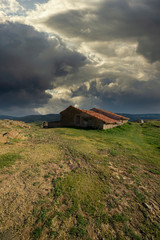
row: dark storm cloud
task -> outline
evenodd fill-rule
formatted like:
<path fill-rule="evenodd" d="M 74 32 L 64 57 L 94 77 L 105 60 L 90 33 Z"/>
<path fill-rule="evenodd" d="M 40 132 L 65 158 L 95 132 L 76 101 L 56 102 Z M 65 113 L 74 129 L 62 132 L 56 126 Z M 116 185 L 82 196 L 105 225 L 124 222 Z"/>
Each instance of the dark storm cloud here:
<path fill-rule="evenodd" d="M 53 88 L 53 85 L 56 81 L 57 77 L 62 76 L 76 72 L 81 66 L 85 65 L 86 61 L 85 57 L 77 52 L 68 49 L 61 40 L 57 37 L 51 40 L 44 34 L 36 31 L 31 27 L 26 25 L 15 23 L 7 23 L 5 24 L 0 24 L 0 109 L 7 109 L 9 110 L 16 107 L 25 108 L 32 108 L 38 107 L 48 102 L 50 95 L 45 92 L 45 90 Z"/>
<path fill-rule="evenodd" d="M 76 90 L 72 92 L 72 97 L 80 96 L 84 96 L 88 99 L 97 96 L 98 102 L 100 103 L 99 107 L 113 111 L 118 112 L 142 113 L 143 112 L 158 112 L 160 107 L 160 96 L 159 91 L 160 87 L 160 83 L 159 79 L 156 79 L 144 82 L 131 78 L 128 76 L 120 75 L 122 76 L 117 76 L 112 73 L 109 73 L 111 80 L 109 78 L 91 82 L 89 89 L 85 84 L 80 87 Z"/>
<path fill-rule="evenodd" d="M 160 60 L 160 51 L 159 47 L 160 37 L 160 4 L 159 0 L 143 0 L 139 1 L 123 0 L 106 0 L 93 5 L 91 9 L 89 6 L 82 10 L 69 10 L 52 16 L 47 20 L 46 24 L 55 30 L 66 35 L 66 36 L 84 40 L 85 41 L 112 41 L 121 40 L 125 41 L 138 42 L 138 53 L 142 54 L 152 62 Z"/>

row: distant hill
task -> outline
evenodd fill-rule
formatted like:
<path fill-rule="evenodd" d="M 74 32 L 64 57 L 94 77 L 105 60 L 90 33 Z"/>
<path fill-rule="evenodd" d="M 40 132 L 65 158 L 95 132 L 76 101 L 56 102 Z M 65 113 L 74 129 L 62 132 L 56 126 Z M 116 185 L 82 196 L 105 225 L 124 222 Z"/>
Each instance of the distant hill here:
<path fill-rule="evenodd" d="M 20 117 L 16 117 L 4 115 L 0 115 L 0 119 L 6 119 L 13 120 L 22 121 L 27 123 L 36 122 L 51 121 L 58 121 L 60 119 L 60 115 L 58 114 L 48 114 L 46 115 L 31 115 Z"/>
<path fill-rule="evenodd" d="M 118 113 L 121 115 L 126 117 L 130 119 L 130 121 L 134 121 L 138 119 L 152 119 L 150 120 L 154 119 L 156 120 L 160 119 L 160 114 L 132 114 L 122 113 Z"/>
<path fill-rule="evenodd" d="M 16 117 L 5 115 L 0 115 L 0 119 L 7 119 L 21 121 L 28 123 L 35 122 L 52 121 L 56 121 L 60 120 L 60 115 L 58 114 L 49 114 L 45 115 L 31 115 L 20 117 Z M 131 120 L 129 121 L 134 121 L 138 119 L 156 119 L 156 120 L 160 119 L 160 114 L 136 114 L 120 113 L 116 113 L 129 118 Z"/>

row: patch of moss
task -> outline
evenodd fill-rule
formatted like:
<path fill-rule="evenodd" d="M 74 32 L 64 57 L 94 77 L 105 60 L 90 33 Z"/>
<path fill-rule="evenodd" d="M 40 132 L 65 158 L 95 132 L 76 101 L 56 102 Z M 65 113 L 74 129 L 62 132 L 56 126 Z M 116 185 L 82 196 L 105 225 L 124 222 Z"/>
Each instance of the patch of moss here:
<path fill-rule="evenodd" d="M 0 155 L 0 168 L 8 167 L 14 164 L 17 159 L 20 159 L 20 155 L 16 153 L 8 153 Z"/>

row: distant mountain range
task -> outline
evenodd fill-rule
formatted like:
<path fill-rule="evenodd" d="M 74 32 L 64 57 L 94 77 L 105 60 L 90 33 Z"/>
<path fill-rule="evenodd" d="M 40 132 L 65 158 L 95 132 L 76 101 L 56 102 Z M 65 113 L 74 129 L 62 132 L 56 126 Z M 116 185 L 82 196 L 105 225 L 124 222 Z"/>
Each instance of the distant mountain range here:
<path fill-rule="evenodd" d="M 121 115 L 126 117 L 130 119 L 130 121 L 134 121 L 140 119 L 148 119 L 153 120 L 153 119 L 157 120 L 160 119 L 160 114 L 132 114 L 122 113 L 118 113 Z"/>
<path fill-rule="evenodd" d="M 58 114 L 49 114 L 45 115 L 30 115 L 22 117 L 16 117 L 4 115 L 0 115 L 0 119 L 5 119 L 21 121 L 28 123 L 35 122 L 52 121 L 56 121 L 60 120 L 60 115 Z M 117 113 L 119 114 L 126 117 L 130 119 L 130 121 L 134 121 L 138 119 L 160 119 L 160 114 L 133 114 L 121 113 Z"/>
<path fill-rule="evenodd" d="M 36 122 L 51 121 L 56 121 L 60 120 L 60 115 L 58 114 L 48 114 L 46 115 L 30 115 L 22 117 L 16 117 L 4 115 L 0 115 L 0 119 L 6 119 L 13 120 L 22 121 L 27 123 Z"/>

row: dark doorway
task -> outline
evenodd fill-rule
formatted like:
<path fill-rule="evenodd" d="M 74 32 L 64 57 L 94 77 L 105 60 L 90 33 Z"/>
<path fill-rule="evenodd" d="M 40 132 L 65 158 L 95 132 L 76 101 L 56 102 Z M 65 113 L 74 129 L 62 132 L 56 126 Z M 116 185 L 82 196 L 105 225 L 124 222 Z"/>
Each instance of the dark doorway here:
<path fill-rule="evenodd" d="M 76 117 L 76 125 L 80 125 L 80 116 L 78 114 Z"/>

